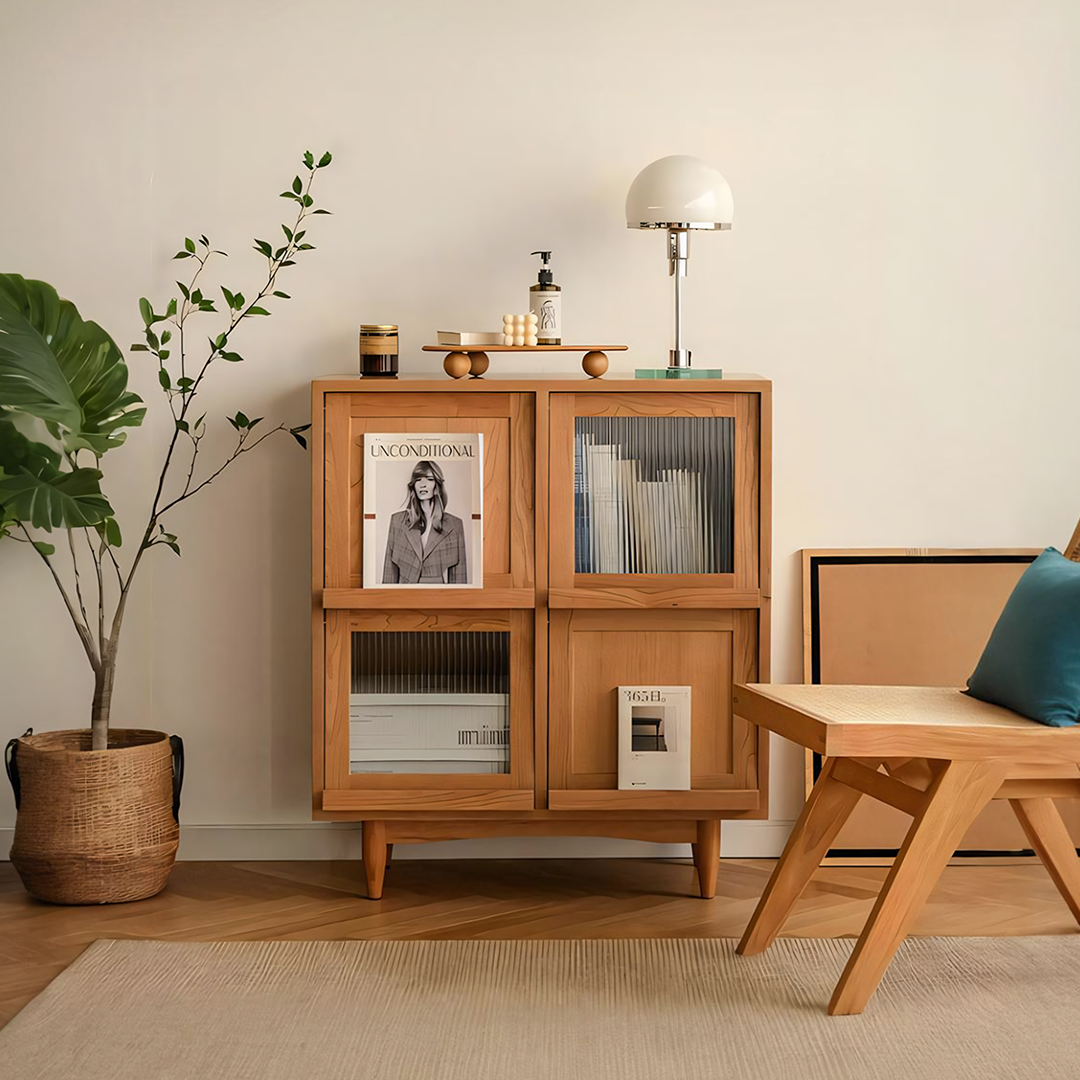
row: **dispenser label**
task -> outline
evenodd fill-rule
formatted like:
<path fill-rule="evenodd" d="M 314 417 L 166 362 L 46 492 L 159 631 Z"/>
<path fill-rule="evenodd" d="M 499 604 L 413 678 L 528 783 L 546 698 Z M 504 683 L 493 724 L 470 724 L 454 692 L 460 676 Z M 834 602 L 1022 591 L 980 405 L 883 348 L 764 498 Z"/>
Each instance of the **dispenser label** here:
<path fill-rule="evenodd" d="M 530 311 L 536 315 L 538 320 L 537 329 L 537 335 L 540 339 L 551 338 L 561 339 L 561 294 L 557 292 L 530 293 Z"/>

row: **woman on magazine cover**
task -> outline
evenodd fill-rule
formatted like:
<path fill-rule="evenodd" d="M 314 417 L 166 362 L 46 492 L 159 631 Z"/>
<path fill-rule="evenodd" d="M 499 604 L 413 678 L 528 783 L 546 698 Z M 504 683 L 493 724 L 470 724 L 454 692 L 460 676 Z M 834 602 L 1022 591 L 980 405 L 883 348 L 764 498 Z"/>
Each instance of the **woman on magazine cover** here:
<path fill-rule="evenodd" d="M 436 461 L 420 460 L 414 468 L 407 489 L 406 509 L 392 514 L 389 527 L 382 580 L 383 584 L 439 584 L 460 585 L 469 584 L 463 524 L 461 519 L 445 511 L 447 500 L 443 471 Z"/>

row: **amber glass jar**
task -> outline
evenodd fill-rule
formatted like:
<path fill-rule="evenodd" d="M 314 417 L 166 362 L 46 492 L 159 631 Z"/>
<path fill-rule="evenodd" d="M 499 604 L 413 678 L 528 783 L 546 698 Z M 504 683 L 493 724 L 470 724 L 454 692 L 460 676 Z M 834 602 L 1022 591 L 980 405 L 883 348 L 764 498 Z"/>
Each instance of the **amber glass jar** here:
<path fill-rule="evenodd" d="M 398 326 L 387 324 L 361 324 L 359 335 L 359 346 L 360 374 L 364 376 L 396 376 L 398 372 Z"/>

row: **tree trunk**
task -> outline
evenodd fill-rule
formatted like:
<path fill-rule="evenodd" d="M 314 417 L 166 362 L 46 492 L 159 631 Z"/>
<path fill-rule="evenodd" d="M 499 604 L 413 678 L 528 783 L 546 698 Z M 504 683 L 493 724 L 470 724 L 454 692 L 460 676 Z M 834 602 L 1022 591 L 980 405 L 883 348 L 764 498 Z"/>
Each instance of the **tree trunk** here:
<path fill-rule="evenodd" d="M 92 750 L 105 750 L 108 746 L 108 732 L 113 684 L 115 675 L 116 651 L 114 642 L 110 642 L 105 645 L 100 666 L 95 675 L 95 684 L 92 708 L 91 724 L 92 732 Z"/>

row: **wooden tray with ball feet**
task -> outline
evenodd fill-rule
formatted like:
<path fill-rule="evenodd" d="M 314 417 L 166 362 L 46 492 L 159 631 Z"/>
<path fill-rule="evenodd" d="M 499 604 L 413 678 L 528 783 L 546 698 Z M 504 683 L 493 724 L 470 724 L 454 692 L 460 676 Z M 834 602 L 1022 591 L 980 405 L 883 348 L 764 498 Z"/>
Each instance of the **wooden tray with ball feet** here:
<path fill-rule="evenodd" d="M 557 345 L 515 346 L 500 345 L 466 346 L 427 345 L 422 347 L 422 351 L 446 353 L 443 363 L 444 370 L 450 377 L 458 379 L 469 375 L 474 378 L 481 377 L 487 370 L 490 362 L 487 354 L 497 352 L 533 353 L 556 352 L 583 352 L 582 368 L 589 377 L 600 378 L 608 368 L 607 353 L 613 351 L 627 351 L 628 345 Z"/>

